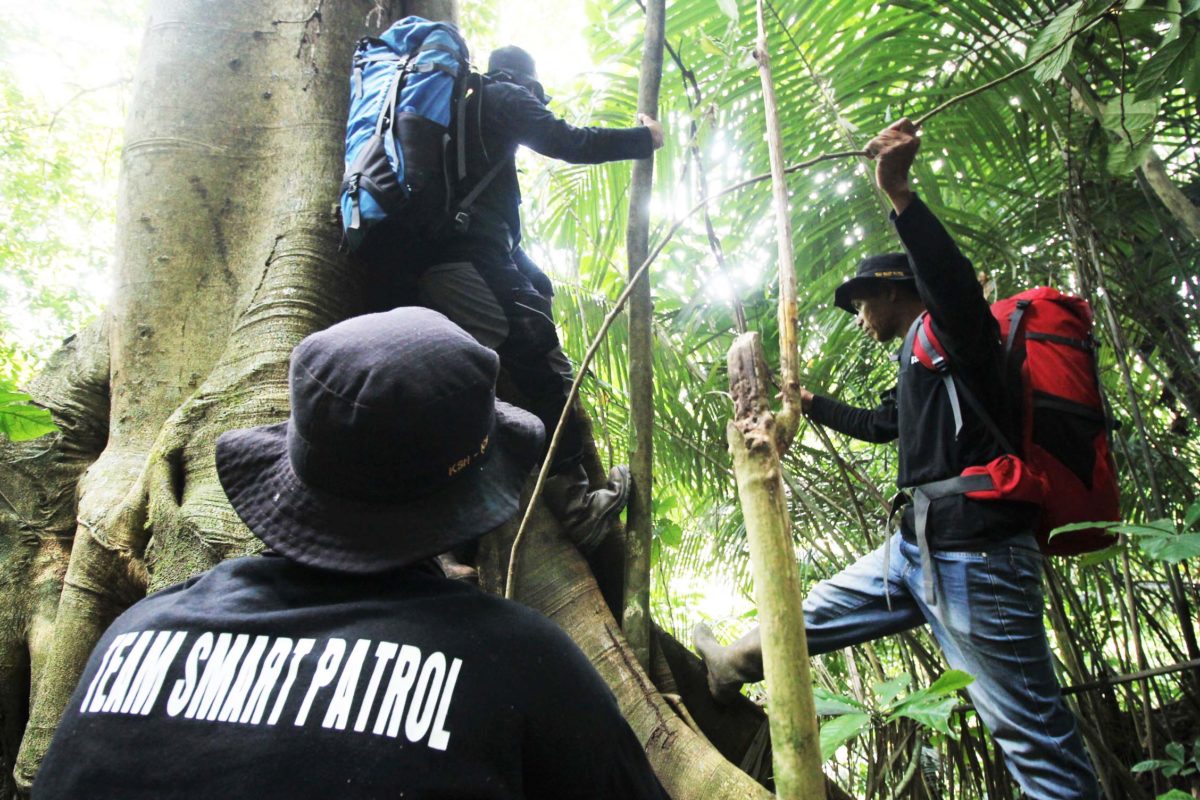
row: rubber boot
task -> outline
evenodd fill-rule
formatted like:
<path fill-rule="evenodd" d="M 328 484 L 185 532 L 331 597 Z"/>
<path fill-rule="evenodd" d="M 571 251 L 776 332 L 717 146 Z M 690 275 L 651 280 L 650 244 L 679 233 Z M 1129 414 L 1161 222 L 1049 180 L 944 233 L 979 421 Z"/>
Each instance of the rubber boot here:
<path fill-rule="evenodd" d="M 720 703 L 730 703 L 739 695 L 741 686 L 745 683 L 763 680 L 763 673 L 760 629 L 756 627 L 737 641 L 728 646 L 721 646 L 708 626 L 701 622 L 693 630 L 693 643 L 706 667 L 708 684 L 711 695 Z"/>
<path fill-rule="evenodd" d="M 630 488 L 630 475 L 627 465 L 617 465 L 610 470 L 607 487 L 592 491 L 583 465 L 574 465 L 547 479 L 543 492 L 543 497 L 551 511 L 558 517 L 565 533 L 585 555 L 591 554 L 609 533 L 620 512 L 627 505 Z"/>

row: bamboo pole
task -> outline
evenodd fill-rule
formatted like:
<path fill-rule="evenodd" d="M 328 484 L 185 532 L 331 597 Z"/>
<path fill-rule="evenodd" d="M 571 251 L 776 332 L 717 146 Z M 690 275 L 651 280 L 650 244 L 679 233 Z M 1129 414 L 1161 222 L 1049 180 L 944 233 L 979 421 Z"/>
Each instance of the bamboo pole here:
<path fill-rule="evenodd" d="M 637 279 L 634 272 L 649 256 L 649 206 L 653 176 L 653 157 L 634 162 L 626 237 L 627 257 L 633 290 L 630 300 L 629 339 L 630 437 L 632 447 L 629 460 L 633 486 L 629 504 L 626 531 L 625 596 L 622 614 L 622 628 L 640 664 L 647 669 L 650 663 L 651 623 L 649 610 L 650 560 L 652 537 L 653 399 L 653 347 L 651 286 L 648 273 Z M 638 112 L 656 118 L 662 72 L 664 41 L 665 0 L 647 0 L 643 51 L 638 92 Z"/>
<path fill-rule="evenodd" d="M 770 384 L 757 332 L 740 335 L 729 352 L 728 366 L 736 416 L 726 427 L 748 539 L 762 641 L 764 675 L 770 688 L 770 726 L 776 795 L 787 800 L 812 800 L 825 794 L 799 579 L 782 476 L 776 419 L 769 408 Z"/>

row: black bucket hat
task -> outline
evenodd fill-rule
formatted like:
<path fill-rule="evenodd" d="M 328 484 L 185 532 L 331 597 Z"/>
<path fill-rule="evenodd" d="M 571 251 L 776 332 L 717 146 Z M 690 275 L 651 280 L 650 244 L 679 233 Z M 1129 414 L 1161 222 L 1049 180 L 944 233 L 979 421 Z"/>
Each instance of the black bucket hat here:
<path fill-rule="evenodd" d="M 249 528 L 275 552 L 310 566 L 352 573 L 372 573 L 409 565 L 475 539 L 515 516 L 522 487 L 542 452 L 543 425 L 534 415 L 495 399 L 499 357 L 438 312 L 416 307 L 357 317 L 305 338 L 292 352 L 289 380 L 292 414 L 285 423 L 225 432 L 215 447 L 218 477 L 233 507 Z"/>
<path fill-rule="evenodd" d="M 507 78 L 512 82 L 527 88 L 543 103 L 548 103 L 551 98 L 545 91 L 537 76 L 536 67 L 533 57 L 525 50 L 514 45 L 509 45 L 493 50 L 489 56 L 488 67 L 488 75 Z"/>
<path fill-rule="evenodd" d="M 859 263 L 854 277 L 846 281 L 835 290 L 835 305 L 851 314 L 855 313 L 852 303 L 853 297 L 881 281 L 906 282 L 915 286 L 915 280 L 908 257 L 903 253 L 889 253 L 867 257 Z"/>

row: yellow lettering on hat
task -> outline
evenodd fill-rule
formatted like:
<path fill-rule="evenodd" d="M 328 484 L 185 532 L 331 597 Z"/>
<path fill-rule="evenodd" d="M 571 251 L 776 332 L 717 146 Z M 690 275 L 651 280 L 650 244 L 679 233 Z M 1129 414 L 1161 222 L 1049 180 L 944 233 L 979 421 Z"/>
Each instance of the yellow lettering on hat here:
<path fill-rule="evenodd" d="M 453 476 L 460 472 L 472 463 L 477 458 L 483 455 L 486 451 L 490 442 L 490 436 L 485 436 L 480 443 L 476 453 L 460 458 L 448 467 L 448 476 Z"/>

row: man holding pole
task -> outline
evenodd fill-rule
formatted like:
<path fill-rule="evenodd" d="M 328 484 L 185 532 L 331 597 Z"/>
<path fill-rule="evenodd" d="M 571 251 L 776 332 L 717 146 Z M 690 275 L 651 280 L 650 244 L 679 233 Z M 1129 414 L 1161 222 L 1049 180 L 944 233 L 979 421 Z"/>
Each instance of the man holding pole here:
<path fill-rule="evenodd" d="M 809 653 L 824 653 L 928 624 L 951 667 L 969 672 L 976 679 L 967 690 L 978 713 L 1004 753 L 1006 765 L 1026 795 L 1037 798 L 1098 798 L 1099 791 L 1072 714 L 1062 698 L 1043 622 L 1042 558 L 1031 530 L 1034 508 L 1023 503 L 974 500 L 954 493 L 919 508 L 906 506 L 899 530 L 882 547 L 812 589 L 803 605 Z M 862 332 L 882 344 L 904 336 L 923 312 L 928 312 L 936 336 L 958 368 L 958 376 L 1011 440 L 1016 421 L 1004 390 L 1000 333 L 970 264 L 938 220 L 909 187 L 909 171 L 920 145 L 915 126 L 905 118 L 885 130 L 866 147 L 876 164 L 876 181 L 893 204 L 892 220 L 907 252 L 869 257 L 860 263 L 855 277 L 836 289 L 835 304 L 854 315 Z M 810 419 L 861 440 L 880 443 L 899 439 L 898 486 L 915 487 L 956 477 L 968 466 L 987 463 L 1004 453 L 983 417 L 968 411 L 958 417 L 939 373 L 900 363 L 898 383 L 875 409 L 855 408 L 802 389 L 802 409 Z M 745 682 L 763 679 L 761 640 L 757 629 L 725 648 L 703 624 L 695 632 L 695 644 L 706 663 L 713 695 L 729 697 Z"/>

